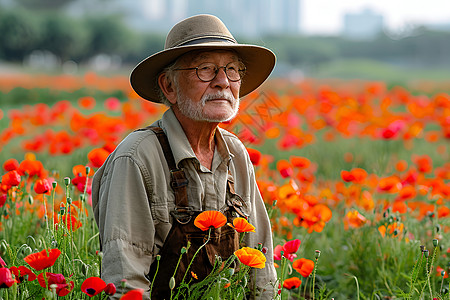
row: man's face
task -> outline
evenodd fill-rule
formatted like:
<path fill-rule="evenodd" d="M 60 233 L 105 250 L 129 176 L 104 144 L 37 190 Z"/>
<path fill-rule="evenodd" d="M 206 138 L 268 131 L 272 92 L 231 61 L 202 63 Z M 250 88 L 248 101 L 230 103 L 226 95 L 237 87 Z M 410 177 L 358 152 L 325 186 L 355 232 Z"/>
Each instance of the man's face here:
<path fill-rule="evenodd" d="M 220 68 L 216 76 L 212 81 L 206 82 L 201 81 L 196 74 L 196 70 L 180 70 L 177 79 L 177 84 L 176 88 L 177 96 L 177 104 L 178 108 L 182 114 L 189 118 L 197 121 L 220 122 L 227 121 L 236 116 L 239 106 L 239 92 L 241 81 L 230 81 L 227 77 L 224 68 Z M 180 68 L 190 68 L 197 67 L 203 63 L 213 63 L 220 67 L 225 66 L 229 63 L 238 61 L 238 58 L 234 52 L 228 51 L 207 51 L 209 52 L 191 53 L 182 58 Z"/>

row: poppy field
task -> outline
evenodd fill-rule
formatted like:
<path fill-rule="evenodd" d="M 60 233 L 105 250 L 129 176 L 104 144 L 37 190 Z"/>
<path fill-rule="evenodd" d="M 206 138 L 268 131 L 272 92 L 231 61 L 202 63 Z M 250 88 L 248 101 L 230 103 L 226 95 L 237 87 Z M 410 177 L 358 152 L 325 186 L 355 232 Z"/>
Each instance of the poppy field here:
<path fill-rule="evenodd" d="M 296 83 L 274 78 L 260 90 L 242 98 L 240 112 L 235 119 L 220 126 L 238 135 L 246 147 L 254 166 L 258 185 L 271 219 L 274 239 L 274 258 L 279 282 L 272 287 L 279 299 L 450 299 L 450 153 L 450 82 L 432 82 L 418 81 L 400 85 L 379 81 L 309 79 Z M 0 176 L 0 299 L 89 299 L 105 299 L 110 295 L 125 299 L 142 299 L 143 290 L 123 291 L 126 281 L 117 286 L 100 279 L 102 253 L 99 246 L 98 231 L 93 217 L 90 197 L 92 176 L 122 139 L 133 130 L 149 125 L 159 118 L 166 108 L 140 99 L 131 89 L 126 76 L 104 77 L 93 72 L 80 77 L 64 75 L 46 76 L 14 75 L 0 78 Z M 182 282 L 169 282 L 173 299 L 198 299 L 200 295 L 214 299 L 242 299 L 254 292 L 249 282 L 255 269 L 265 267 L 265 247 L 251 248 L 243 246 L 228 260 L 215 266 L 212 276 L 200 281 L 194 272 L 187 271 Z M 206 234 L 215 228 L 227 226 L 219 212 L 208 212 L 196 222 Z M 256 229 L 244 219 L 237 219 L 231 225 L 240 235 L 251 234 Z M 233 259 L 242 265 L 237 271 L 230 267 Z M 180 255 L 190 250 L 186 247 Z"/>

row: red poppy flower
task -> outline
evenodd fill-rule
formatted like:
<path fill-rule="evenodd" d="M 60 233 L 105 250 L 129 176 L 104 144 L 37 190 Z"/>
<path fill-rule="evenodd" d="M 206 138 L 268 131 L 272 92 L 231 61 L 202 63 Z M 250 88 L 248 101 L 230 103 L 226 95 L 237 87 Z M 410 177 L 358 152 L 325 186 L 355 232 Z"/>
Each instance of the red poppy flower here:
<path fill-rule="evenodd" d="M 207 230 L 212 226 L 216 228 L 222 227 L 222 226 L 226 224 L 227 220 L 225 216 L 221 212 L 217 211 L 204 211 L 197 216 L 194 221 L 194 225 L 203 231 Z"/>
<path fill-rule="evenodd" d="M 105 289 L 107 285 L 106 284 L 101 278 L 97 277 L 89 277 L 82 283 L 81 287 L 81 291 L 86 294 L 90 297 L 92 297 L 100 293 Z"/>
<path fill-rule="evenodd" d="M 289 177 L 293 175 L 293 171 L 291 165 L 287 160 L 282 159 L 278 161 L 276 166 L 282 177 L 285 178 Z"/>
<path fill-rule="evenodd" d="M 3 206 L 6 202 L 7 198 L 7 194 L 3 194 L 5 193 L 0 192 L 0 207 L 4 207 Z"/>
<path fill-rule="evenodd" d="M 0 258 L 0 267 L 5 267 L 6 265 L 5 261 L 1 258 L 1 255 Z"/>
<path fill-rule="evenodd" d="M 120 300 L 139 300 L 143 299 L 143 295 L 144 291 L 143 289 L 136 289 L 128 292 L 121 297 Z"/>
<path fill-rule="evenodd" d="M 283 246 L 279 245 L 277 245 L 274 250 L 274 260 L 281 260 L 282 256 L 286 258 L 292 262 L 297 256 L 296 254 L 289 253 L 285 253 Z M 283 255 L 281 255 L 281 253 L 283 250 Z"/>
<path fill-rule="evenodd" d="M 348 212 L 344 218 L 344 227 L 347 231 L 348 227 L 354 228 L 358 228 L 364 225 L 367 221 L 367 219 L 356 210 L 352 210 Z"/>
<path fill-rule="evenodd" d="M 21 266 L 17 267 L 13 266 L 11 267 L 10 268 L 11 272 L 13 273 L 17 281 L 20 283 L 24 281 L 25 276 L 28 276 L 28 281 L 33 281 L 37 278 L 36 276 L 31 270 L 24 266 Z"/>
<path fill-rule="evenodd" d="M 10 269 L 6 268 L 0 268 L 0 288 L 8 288 L 12 286 L 12 285 L 17 281 L 13 279 Z"/>
<path fill-rule="evenodd" d="M 40 179 L 36 181 L 34 187 L 34 191 L 38 194 L 48 194 L 52 189 L 52 185 L 48 179 Z"/>
<path fill-rule="evenodd" d="M 314 268 L 314 262 L 311 260 L 303 258 L 297 259 L 299 260 L 294 261 L 292 267 L 304 277 L 306 278 L 307 277 L 310 275 Z"/>
<path fill-rule="evenodd" d="M 50 290 L 55 286 L 57 286 L 55 290 L 57 295 L 61 297 L 65 296 L 71 292 L 74 286 L 74 282 L 70 280 L 69 285 L 66 281 L 65 277 L 61 274 L 57 274 L 48 272 L 45 272 L 38 275 L 38 281 L 41 287 L 46 288 Z"/>
<path fill-rule="evenodd" d="M 2 181 L 1 179 L 2 184 L 8 185 L 9 186 L 17 186 L 20 184 L 21 178 L 20 174 L 15 170 L 8 172 L 2 176 Z"/>
<path fill-rule="evenodd" d="M 286 279 L 283 283 L 283 287 L 289 290 L 296 288 L 297 288 L 301 285 L 302 281 L 297 277 L 293 277 Z"/>
<path fill-rule="evenodd" d="M 8 159 L 4 162 L 3 167 L 5 171 L 10 171 L 17 170 L 19 168 L 19 164 L 17 160 L 12 158 L 11 158 L 9 159 Z"/>
<path fill-rule="evenodd" d="M 298 239 L 293 239 L 295 240 L 288 241 L 284 244 L 283 248 L 285 252 L 285 254 L 293 254 L 297 252 L 301 243 L 302 242 Z"/>
<path fill-rule="evenodd" d="M 261 152 L 255 149 L 249 148 L 247 148 L 248 153 L 251 161 L 253 165 L 257 166 L 259 163 L 261 159 Z"/>
<path fill-rule="evenodd" d="M 233 221 L 233 226 L 232 226 L 236 231 L 241 233 L 244 232 L 255 232 L 255 227 L 252 225 L 244 218 L 238 217 L 240 218 L 235 218 Z"/>
<path fill-rule="evenodd" d="M 67 213 L 62 216 L 59 216 L 55 211 L 54 216 L 54 223 L 56 226 L 56 228 L 58 228 L 58 224 L 61 222 L 66 225 L 67 229 L 72 230 L 70 231 L 75 231 L 81 227 L 82 226 L 82 222 L 79 221 L 75 216 L 71 214 L 70 217 L 70 219 Z"/>
<path fill-rule="evenodd" d="M 61 253 L 60 249 L 54 248 L 56 249 L 48 249 L 50 250 L 45 249 L 40 252 L 31 254 L 25 257 L 24 260 L 34 269 L 38 271 L 49 267 L 53 265 Z"/>
<path fill-rule="evenodd" d="M 290 159 L 291 162 L 293 166 L 299 168 L 304 169 L 309 167 L 311 163 L 312 162 L 308 159 L 304 157 L 291 156 Z"/>
<path fill-rule="evenodd" d="M 244 247 L 240 249 L 234 252 L 234 253 L 238 258 L 240 262 L 248 266 L 261 269 L 265 267 L 266 258 L 262 252 L 256 249 L 248 247 Z"/>
<path fill-rule="evenodd" d="M 105 288 L 104 290 L 105 294 L 109 295 L 110 296 L 114 295 L 116 292 L 116 288 L 114 284 L 112 283 L 108 283 Z"/>

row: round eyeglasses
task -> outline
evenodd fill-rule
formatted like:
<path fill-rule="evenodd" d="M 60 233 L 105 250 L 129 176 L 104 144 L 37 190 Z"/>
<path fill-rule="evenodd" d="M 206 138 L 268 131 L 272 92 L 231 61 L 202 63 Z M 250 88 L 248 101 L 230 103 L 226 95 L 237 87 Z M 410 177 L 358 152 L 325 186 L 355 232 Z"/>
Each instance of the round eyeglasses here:
<path fill-rule="evenodd" d="M 198 67 L 186 68 L 180 68 L 174 69 L 175 71 L 182 70 L 196 70 L 197 77 L 204 82 L 208 82 L 214 80 L 218 73 L 221 68 L 223 68 L 227 77 L 230 81 L 235 82 L 241 80 L 245 74 L 246 70 L 245 65 L 241 62 L 231 62 L 224 66 L 220 67 L 213 63 L 201 63 Z"/>

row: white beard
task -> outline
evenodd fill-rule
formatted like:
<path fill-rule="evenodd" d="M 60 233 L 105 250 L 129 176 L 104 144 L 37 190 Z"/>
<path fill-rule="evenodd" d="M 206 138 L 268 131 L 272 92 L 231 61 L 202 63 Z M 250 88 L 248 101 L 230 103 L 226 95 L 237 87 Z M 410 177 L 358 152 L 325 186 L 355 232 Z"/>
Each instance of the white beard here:
<path fill-rule="evenodd" d="M 226 92 L 222 91 L 211 94 L 204 95 L 198 103 L 193 101 L 182 93 L 178 87 L 177 89 L 177 96 L 178 94 L 177 104 L 178 108 L 183 115 L 193 120 L 199 121 L 218 122 L 223 122 L 228 121 L 234 118 L 238 114 L 239 106 L 240 98 L 234 98 L 231 93 Z M 232 111 L 226 115 L 220 116 L 210 116 L 203 111 L 207 101 L 209 100 L 213 100 L 215 99 L 226 99 L 230 101 L 232 107 Z"/>

